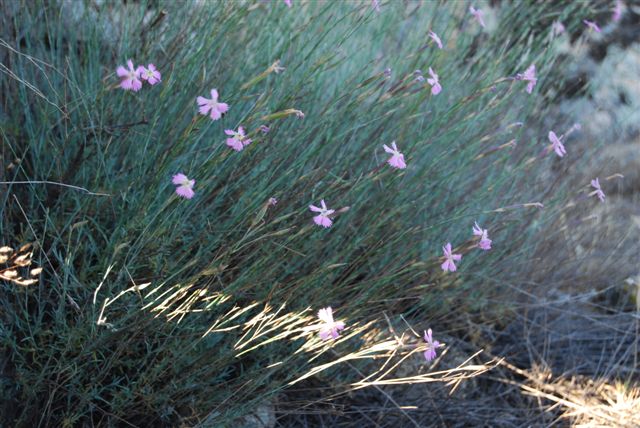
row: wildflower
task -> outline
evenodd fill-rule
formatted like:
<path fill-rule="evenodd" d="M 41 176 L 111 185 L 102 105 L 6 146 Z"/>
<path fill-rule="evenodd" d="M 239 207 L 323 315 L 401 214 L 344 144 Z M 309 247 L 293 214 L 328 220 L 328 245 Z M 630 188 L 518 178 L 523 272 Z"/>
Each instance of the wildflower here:
<path fill-rule="evenodd" d="M 290 8 L 292 7 L 292 3 L 291 1 L 293 0 L 284 0 L 284 3 Z"/>
<path fill-rule="evenodd" d="M 552 147 L 555 152 L 559 157 L 563 157 L 566 153 L 565 147 L 557 136 L 552 130 L 548 134 L 548 138 L 552 144 Z"/>
<path fill-rule="evenodd" d="M 427 79 L 427 81 L 432 87 L 431 92 L 433 95 L 437 95 L 441 92 L 442 88 L 439 82 L 439 78 L 437 74 L 433 71 L 431 67 L 429 67 L 429 74 L 431 77 Z"/>
<path fill-rule="evenodd" d="M 139 67 L 141 71 L 141 78 L 147 81 L 149 84 L 154 85 L 161 81 L 161 74 L 156 68 L 154 64 L 149 64 L 147 68 L 143 66 Z"/>
<path fill-rule="evenodd" d="M 473 235 L 480 236 L 480 242 L 478 243 L 478 247 L 483 250 L 490 250 L 491 248 L 492 240 L 488 238 L 488 229 L 482 229 L 475 221 L 473 229 Z"/>
<path fill-rule="evenodd" d="M 589 29 L 590 29 L 598 33 L 602 32 L 598 25 L 594 22 L 586 20 L 583 20 L 583 23 L 589 27 Z"/>
<path fill-rule="evenodd" d="M 429 31 L 429 36 L 436 44 L 439 48 L 440 49 L 444 48 L 443 47 L 442 41 L 436 33 L 432 31 Z"/>
<path fill-rule="evenodd" d="M 406 169 L 406 164 L 404 159 L 404 155 L 398 150 L 395 140 L 391 144 L 391 148 L 388 146 L 383 144 L 383 148 L 385 152 L 393 155 L 389 158 L 387 162 L 391 167 L 399 169 Z"/>
<path fill-rule="evenodd" d="M 554 21 L 551 27 L 551 31 L 553 36 L 557 36 L 565 32 L 565 28 L 563 24 L 559 21 Z"/>
<path fill-rule="evenodd" d="M 278 202 L 278 200 L 274 197 L 270 197 L 268 201 L 268 204 L 271 206 L 275 206 Z"/>
<path fill-rule="evenodd" d="M 340 321 L 334 321 L 331 307 L 326 307 L 318 311 L 318 318 L 325 323 L 321 328 L 319 334 L 322 339 L 326 340 L 330 338 L 337 339 L 339 336 L 339 331 L 343 330 L 345 326 L 344 322 Z"/>
<path fill-rule="evenodd" d="M 318 212 L 320 214 L 313 217 L 314 222 L 318 225 L 327 228 L 331 227 L 332 221 L 328 216 L 334 213 L 335 210 L 328 209 L 326 205 L 324 200 L 321 200 L 321 208 L 317 207 L 313 205 L 309 205 L 309 209 L 314 212 Z"/>
<path fill-rule="evenodd" d="M 217 120 L 221 118 L 223 114 L 227 112 L 229 107 L 228 104 L 218 102 L 218 93 L 216 89 L 211 89 L 211 99 L 208 99 L 201 96 L 197 97 L 197 102 L 199 106 L 199 110 L 200 114 L 205 115 L 209 114 L 213 121 Z"/>
<path fill-rule="evenodd" d="M 472 6 L 470 6 L 469 11 L 474 17 L 477 20 L 481 27 L 486 28 L 485 23 L 483 19 L 484 12 L 480 9 L 476 9 Z"/>
<path fill-rule="evenodd" d="M 416 69 L 413 73 L 413 74 L 415 77 L 415 81 L 420 82 L 424 82 L 425 80 L 424 76 L 422 75 L 422 71 L 418 69 Z"/>
<path fill-rule="evenodd" d="M 444 258 L 445 256 L 445 262 L 440 267 L 445 271 L 456 272 L 457 268 L 454 261 L 461 261 L 462 255 L 458 254 L 452 254 L 451 244 L 447 243 L 443 248 Z"/>
<path fill-rule="evenodd" d="M 265 125 L 261 125 L 259 128 L 260 131 L 264 134 L 266 134 L 270 132 L 270 128 L 269 127 Z"/>
<path fill-rule="evenodd" d="M 372 0 L 371 3 L 372 8 L 377 12 L 379 13 L 380 11 L 380 5 L 379 0 Z"/>
<path fill-rule="evenodd" d="M 612 18 L 613 22 L 617 22 L 621 19 L 622 13 L 622 2 L 621 0 L 617 0 L 613 11 L 613 15 Z"/>
<path fill-rule="evenodd" d="M 142 71 L 141 67 L 135 68 L 131 59 L 127 60 L 128 69 L 122 66 L 118 66 L 116 73 L 121 78 L 120 87 L 126 90 L 132 90 L 136 92 L 141 89 L 142 83 L 140 77 Z"/>
<path fill-rule="evenodd" d="M 518 73 L 515 79 L 523 80 L 528 82 L 526 89 L 527 93 L 531 94 L 534 88 L 537 83 L 536 72 L 535 64 L 532 64 L 526 69 L 524 73 Z"/>
<path fill-rule="evenodd" d="M 428 329 L 424 334 L 424 339 L 427 344 L 427 348 L 424 354 L 426 361 L 430 361 L 436 358 L 436 349 L 440 346 L 440 342 L 436 340 L 433 340 L 432 335 L 432 330 Z"/>
<path fill-rule="evenodd" d="M 596 190 L 589 195 L 595 194 L 598 198 L 599 198 L 601 202 L 605 202 L 605 195 L 601 188 L 598 178 L 594 178 L 596 179 L 591 180 L 591 186 Z"/>
<path fill-rule="evenodd" d="M 174 185 L 178 186 L 175 191 L 178 195 L 187 199 L 191 199 L 194 195 L 193 188 L 196 180 L 189 180 L 187 176 L 181 173 L 173 175 L 172 182 Z"/>
<path fill-rule="evenodd" d="M 224 131 L 226 135 L 232 136 L 226 139 L 226 144 L 233 149 L 237 151 L 241 151 L 246 146 L 252 142 L 252 140 L 247 138 L 246 137 L 244 129 L 242 126 L 239 126 L 237 132 L 229 129 Z"/>

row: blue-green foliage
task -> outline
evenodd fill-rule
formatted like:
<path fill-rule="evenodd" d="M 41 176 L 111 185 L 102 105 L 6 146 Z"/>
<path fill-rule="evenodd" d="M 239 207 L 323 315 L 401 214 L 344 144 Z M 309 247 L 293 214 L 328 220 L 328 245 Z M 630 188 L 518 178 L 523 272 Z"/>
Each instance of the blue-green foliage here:
<path fill-rule="evenodd" d="M 453 311 L 480 309 L 513 263 L 521 264 L 533 244 L 527 241 L 530 210 L 490 212 L 501 207 L 539 200 L 546 189 L 530 185 L 539 163 L 524 164 L 543 147 L 541 141 L 519 141 L 520 126 L 512 126 L 544 111 L 545 94 L 555 88 L 544 77 L 557 62 L 548 40 L 549 24 L 560 17 L 570 29 L 578 25 L 571 4 L 560 10 L 551 3 L 509 3 L 496 10 L 497 30 L 484 33 L 467 13 L 468 4 L 457 2 L 388 2 L 377 15 L 368 2 L 295 2 L 291 10 L 281 2 L 227 2 L 193 2 L 188 7 L 158 2 L 87 6 L 81 19 L 53 4 L 35 2 L 14 15 L 15 39 L 4 41 L 16 50 L 6 53 L 11 74 L 3 73 L 4 114 L 2 132 L 5 180 L 62 182 L 111 196 L 98 196 L 58 186 L 38 184 L 0 187 L 2 245 L 34 240 L 42 246 L 35 259 L 46 269 L 39 284 L 26 289 L 6 283 L 0 292 L 3 322 L 1 338 L 12 369 L 4 375 L 2 394 L 11 423 L 54 426 L 123 419 L 135 424 L 192 423 L 208 415 L 220 425 L 247 410 L 247 405 L 281 389 L 284 382 L 309 369 L 305 355 L 291 356 L 303 341 L 274 343 L 236 359 L 233 347 L 238 331 L 200 337 L 229 308 L 263 301 L 297 310 L 331 305 L 348 324 L 378 319 L 381 313 L 413 315 L 420 326 Z M 205 310 L 169 320 L 150 316 L 150 300 L 183 286 L 205 292 L 187 308 Z M 162 72 L 163 83 L 134 93 L 118 89 L 115 68 L 130 58 L 138 65 L 153 62 Z M 231 110 L 217 122 L 197 114 L 196 96 L 208 96 L 213 87 Z M 333 209 L 348 207 L 327 230 L 313 225 L 308 207 L 322 199 Z M 156 294 L 128 293 L 104 310 L 111 328 L 96 325 L 102 303 L 133 284 L 151 282 Z M 223 131 L 240 125 L 250 131 L 254 142 L 239 154 L 227 148 Z M 441 246 L 450 241 L 465 254 L 455 275 L 440 271 Z M 472 249 L 471 228 L 475 219 L 490 230 L 495 249 L 487 253 Z M 194 199 L 177 199 L 170 177 L 179 171 L 196 180 Z M 409 163 L 404 172 L 389 168 L 381 145 L 395 140 Z M 541 79 L 532 96 L 525 93 L 526 83 L 510 79 L 533 63 Z M 444 91 L 437 96 L 415 78 L 417 68 L 426 76 L 430 66 L 438 73 Z M 279 58 L 286 71 L 251 82 Z M 426 35 L 433 29 L 446 43 L 439 51 Z M 289 109 L 302 110 L 305 118 L 275 114 Z M 516 139 L 517 149 L 491 149 Z M 216 295 L 230 296 L 224 303 L 206 299 Z M 182 295 L 167 304 L 173 308 L 185 301 Z M 276 207 L 266 207 L 270 196 L 279 199 Z M 257 132 L 260 125 L 270 126 L 269 134 Z M 104 280 L 94 305 L 93 291 Z M 287 361 L 279 367 L 266 368 L 275 361 Z"/>

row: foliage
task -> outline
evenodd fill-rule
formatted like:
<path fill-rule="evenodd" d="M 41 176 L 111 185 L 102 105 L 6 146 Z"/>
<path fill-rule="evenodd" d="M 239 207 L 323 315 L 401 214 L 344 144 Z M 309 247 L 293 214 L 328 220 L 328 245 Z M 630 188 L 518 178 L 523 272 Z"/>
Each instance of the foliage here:
<path fill-rule="evenodd" d="M 185 8 L 172 2 L 84 4 L 73 7 L 30 1 L 12 17 L 13 38 L 3 39 L 2 128 L 4 179 L 15 183 L 0 187 L 0 231 L 6 246 L 31 241 L 39 244 L 33 260 L 45 269 L 38 285 L 3 284 L 0 294 L 2 323 L 0 340 L 9 360 L 1 383 L 5 418 L 20 426 L 101 423 L 224 425 L 322 363 L 347 354 L 367 346 L 365 332 L 386 314 L 412 316 L 421 330 L 442 323 L 452 311 L 480 311 L 535 246 L 530 237 L 540 210 L 524 203 L 554 200 L 534 177 L 549 158 L 537 157 L 546 143 L 546 131 L 534 142 L 518 139 L 529 118 L 544 113 L 545 100 L 556 90 L 553 79 L 544 79 L 560 64 L 549 44 L 550 22 L 561 18 L 569 30 L 578 28 L 577 5 L 505 3 L 497 10 L 497 31 L 483 32 L 467 13 L 468 3 L 390 2 L 377 14 L 368 2 L 295 2 L 290 10 L 281 2 L 199 2 Z M 115 68 L 130 58 L 138 64 L 156 63 L 163 83 L 134 93 L 118 89 Z M 330 304 L 348 328 L 336 344 L 320 341 L 312 325 L 315 311 Z M 230 110 L 220 122 L 198 115 L 195 98 L 216 87 Z M 339 212 L 330 230 L 313 225 L 308 207 L 322 199 Z M 239 153 L 227 148 L 223 131 L 242 125 L 255 141 Z M 179 171 L 196 180 L 194 199 L 186 201 L 174 195 L 170 177 Z M 448 241 L 464 256 L 455 275 L 440 271 L 441 247 Z M 475 250 L 471 232 L 475 220 L 491 231 L 495 247 L 489 252 Z M 407 159 L 407 170 L 391 170 L 381 146 L 395 140 Z M 524 92 L 525 83 L 512 78 L 535 62 L 540 80 L 532 96 Z M 437 97 L 417 77 L 431 66 L 439 75 L 443 90 Z M 429 43 L 428 30 L 434 30 L 446 43 L 443 51 Z M 334 371 L 343 382 L 354 381 L 350 374 Z M 278 59 L 285 70 L 275 74 L 272 66 Z M 74 185 L 87 191 L 51 184 L 43 181 Z"/>

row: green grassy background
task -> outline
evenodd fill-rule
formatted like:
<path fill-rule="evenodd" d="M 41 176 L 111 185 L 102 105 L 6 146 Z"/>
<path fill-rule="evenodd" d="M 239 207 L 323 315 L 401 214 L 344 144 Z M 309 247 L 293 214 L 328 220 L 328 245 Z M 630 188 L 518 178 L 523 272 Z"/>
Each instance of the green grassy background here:
<path fill-rule="evenodd" d="M 569 30 L 581 26 L 576 4 L 504 3 L 497 16 L 497 31 L 482 32 L 463 2 L 390 2 L 377 14 L 368 2 L 295 2 L 291 10 L 281 2 L 213 2 L 181 8 L 169 2 L 87 5 L 79 20 L 55 3 L 27 2 L 12 16 L 13 38 L 3 40 L 7 52 L 3 70 L 2 153 L 7 181 L 51 180 L 111 195 L 104 197 L 49 184 L 11 185 L 0 187 L 2 245 L 36 242 L 35 263 L 46 268 L 38 285 L 24 288 L 7 282 L 0 291 L 2 322 L 0 339 L 9 363 L 2 384 L 5 420 L 21 426 L 49 426 L 100 423 L 207 424 L 223 426 L 319 363 L 335 358 L 303 328 L 319 308 L 331 305 L 355 334 L 336 345 L 337 354 L 348 354 L 364 344 L 358 334 L 387 315 L 412 319 L 418 330 L 443 327 L 454 312 L 499 312 L 490 299 L 504 290 L 500 281 L 515 278 L 537 244 L 530 238 L 563 200 L 563 189 L 539 184 L 546 160 L 526 162 L 546 145 L 546 130 L 536 139 L 520 139 L 529 119 L 544 114 L 546 103 L 558 92 L 554 76 L 561 65 L 547 38 L 551 21 L 561 18 Z M 215 322 L 241 326 L 270 304 L 276 309 L 286 302 L 280 318 L 264 321 L 274 329 L 248 341 L 259 348 L 239 356 L 240 329 L 203 335 Z M 118 89 L 115 68 L 130 58 L 137 64 L 155 63 L 162 73 L 162 84 L 133 93 Z M 222 120 L 214 122 L 197 114 L 196 96 L 207 96 L 212 87 L 231 108 Z M 322 199 L 335 209 L 349 207 L 327 231 L 312 224 L 308 206 Z M 254 143 L 238 154 L 225 146 L 223 130 L 240 125 L 253 132 Z M 465 253 L 457 274 L 443 274 L 439 268 L 441 248 L 448 241 Z M 170 178 L 179 171 L 196 180 L 196 196 L 189 201 L 176 198 Z M 473 220 L 488 228 L 495 247 L 490 253 L 470 249 Z M 381 145 L 395 140 L 409 163 L 405 172 L 389 169 Z M 535 62 L 541 80 L 532 95 L 525 94 L 523 81 L 501 80 L 522 71 Z M 437 97 L 415 79 L 416 68 L 426 74 L 430 66 L 438 73 L 444 90 Z M 286 70 L 241 88 L 279 59 Z M 498 209 L 539 200 L 550 208 L 542 212 L 534 208 Z M 447 45 L 440 51 L 426 37 L 431 28 Z M 303 111 L 304 120 L 293 115 L 263 119 L 290 108 Z M 514 138 L 518 148 L 501 150 L 477 158 Z M 149 284 L 145 289 L 115 296 L 135 284 Z M 102 312 L 109 325 L 96 325 L 106 298 L 110 304 Z M 335 372 L 340 383 L 353 380 L 348 373 Z M 255 131 L 264 123 L 272 129 L 266 136 Z M 276 207 L 266 208 L 269 197 L 279 198 Z M 233 319 L 234 311 L 258 303 Z"/>

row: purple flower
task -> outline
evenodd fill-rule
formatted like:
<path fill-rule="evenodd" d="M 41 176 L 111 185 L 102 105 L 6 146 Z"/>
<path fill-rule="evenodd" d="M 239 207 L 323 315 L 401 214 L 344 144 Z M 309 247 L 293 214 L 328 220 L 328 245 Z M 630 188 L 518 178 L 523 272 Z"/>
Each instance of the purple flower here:
<path fill-rule="evenodd" d="M 555 152 L 559 157 L 563 157 L 566 153 L 565 147 L 564 146 L 561 141 L 553 131 L 548 132 L 548 138 L 552 144 L 552 147 Z"/>
<path fill-rule="evenodd" d="M 424 339 L 426 342 L 426 346 L 427 348 L 424 354 L 426 361 L 432 361 L 436 356 L 436 349 L 440 346 L 440 342 L 436 340 L 433 340 L 432 335 L 432 331 L 430 328 L 424 332 Z"/>
<path fill-rule="evenodd" d="M 161 74 L 156 68 L 154 64 L 149 64 L 147 68 L 143 67 L 144 66 L 139 67 L 141 71 L 141 78 L 147 81 L 151 85 L 155 85 L 161 81 Z"/>
<path fill-rule="evenodd" d="M 229 108 L 228 104 L 218 102 L 218 91 L 215 89 L 211 89 L 211 99 L 208 99 L 201 96 L 197 96 L 197 102 L 199 106 L 199 110 L 200 114 L 205 115 L 209 114 L 212 120 L 217 120 L 221 118 L 223 114 L 227 112 Z"/>
<path fill-rule="evenodd" d="M 528 82 L 526 89 L 527 93 L 531 94 L 534 88 L 537 83 L 536 72 L 536 68 L 534 64 L 532 64 L 526 69 L 524 73 L 517 74 L 516 79 L 523 80 Z"/>
<path fill-rule="evenodd" d="M 599 198 L 601 202 L 605 202 L 605 195 L 601 188 L 598 178 L 594 178 L 596 179 L 591 180 L 591 186 L 596 190 L 589 195 L 595 195 Z"/>
<path fill-rule="evenodd" d="M 458 269 L 453 261 L 460 261 L 463 255 L 457 254 L 452 254 L 452 248 L 450 243 L 447 243 L 443 248 L 444 258 L 445 256 L 445 262 L 441 266 L 442 270 L 446 271 L 454 272 Z"/>
<path fill-rule="evenodd" d="M 594 22 L 593 21 L 583 20 L 583 23 L 589 27 L 589 29 L 590 29 L 598 33 L 602 32 L 601 31 L 600 27 Z"/>
<path fill-rule="evenodd" d="M 266 134 L 270 132 L 270 128 L 269 127 L 265 125 L 261 125 L 259 128 L 262 133 L 265 134 Z"/>
<path fill-rule="evenodd" d="M 485 21 L 484 23 L 483 17 L 484 13 L 481 9 L 476 9 L 472 6 L 470 6 L 469 11 L 474 17 L 477 20 L 481 27 L 486 28 Z"/>
<path fill-rule="evenodd" d="M 475 221 L 473 229 L 473 234 L 480 237 L 480 240 L 478 244 L 478 247 L 483 250 L 490 250 L 491 248 L 492 240 L 488 236 L 488 229 L 482 229 Z"/>
<path fill-rule="evenodd" d="M 120 87 L 125 90 L 131 90 L 135 92 L 141 89 L 142 85 L 142 81 L 140 80 L 140 76 L 142 72 L 142 67 L 135 68 L 131 59 L 130 58 L 127 62 L 128 69 L 122 66 L 118 66 L 116 71 L 117 75 L 121 78 Z"/>
<path fill-rule="evenodd" d="M 187 199 L 191 199 L 194 195 L 193 188 L 195 184 L 195 180 L 189 180 L 187 176 L 181 173 L 179 173 L 172 176 L 172 183 L 177 186 L 175 191 L 178 195 Z"/>
<path fill-rule="evenodd" d="M 339 337 L 339 331 L 343 330 L 345 326 L 344 322 L 338 321 L 334 321 L 331 307 L 326 307 L 318 311 L 318 318 L 324 322 L 319 332 L 320 337 L 324 340 L 331 338 L 336 339 Z"/>
<path fill-rule="evenodd" d="M 278 201 L 275 197 L 271 197 L 270 199 L 269 197 L 268 204 L 271 206 L 275 206 L 278 202 Z"/>
<path fill-rule="evenodd" d="M 292 0 L 284 0 L 284 2 L 290 9 L 292 6 Z"/>
<path fill-rule="evenodd" d="M 614 8 L 612 18 L 613 22 L 617 22 L 621 19 L 622 13 L 622 2 L 621 0 L 617 0 Z"/>
<path fill-rule="evenodd" d="M 436 44 L 439 48 L 439 49 L 443 49 L 443 45 L 441 40 L 438 35 L 434 32 L 433 31 L 429 31 L 429 36 Z"/>
<path fill-rule="evenodd" d="M 325 228 L 328 228 L 332 226 L 332 220 L 328 216 L 334 213 L 335 210 L 328 209 L 326 205 L 324 200 L 321 200 L 321 208 L 313 205 L 309 205 L 309 208 L 311 211 L 319 213 L 319 215 L 313 217 L 313 219 L 316 224 Z"/>
<path fill-rule="evenodd" d="M 383 144 L 383 148 L 385 152 L 391 154 L 391 158 L 389 158 L 387 162 L 391 167 L 399 169 L 405 169 L 406 167 L 404 156 L 398 149 L 395 141 L 391 142 L 391 147 Z"/>
<path fill-rule="evenodd" d="M 236 151 L 242 151 L 244 147 L 251 143 L 253 140 L 246 138 L 244 127 L 240 126 L 237 131 L 229 130 L 225 130 L 224 133 L 232 137 L 226 139 L 226 144 L 230 147 Z"/>
<path fill-rule="evenodd" d="M 442 87 L 439 82 L 439 78 L 437 74 L 433 71 L 431 67 L 429 67 L 429 74 L 431 77 L 427 79 L 427 81 L 432 87 L 431 92 L 434 96 L 440 93 L 442 89 Z"/>

